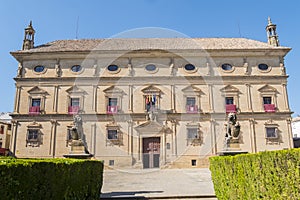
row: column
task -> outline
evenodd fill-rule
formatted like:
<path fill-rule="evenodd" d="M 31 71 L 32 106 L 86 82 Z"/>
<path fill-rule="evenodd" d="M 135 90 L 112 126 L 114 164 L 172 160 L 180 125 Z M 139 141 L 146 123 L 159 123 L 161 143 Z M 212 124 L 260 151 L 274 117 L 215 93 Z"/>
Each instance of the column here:
<path fill-rule="evenodd" d="M 170 89 L 171 93 L 170 98 L 171 106 L 171 110 L 172 112 L 174 107 L 173 104 L 174 106 L 173 97 L 173 85 L 170 85 Z"/>
<path fill-rule="evenodd" d="M 161 161 L 161 165 L 164 165 L 166 162 L 166 134 L 164 130 L 162 137 L 160 138 L 162 138 L 161 145 L 161 151 L 162 155 L 161 156 L 162 160 Z"/>
<path fill-rule="evenodd" d="M 252 105 L 251 90 L 251 85 L 247 83 L 245 84 L 247 88 L 247 99 L 248 111 L 253 112 Z"/>
<path fill-rule="evenodd" d="M 96 146 L 95 146 L 96 144 L 96 140 L 95 142 L 96 138 L 96 130 L 97 126 L 96 128 L 96 123 L 94 123 L 91 125 L 91 129 L 90 144 L 90 151 L 92 152 L 89 152 L 95 156 L 96 150 L 95 152 Z"/>
<path fill-rule="evenodd" d="M 97 112 L 97 92 L 98 86 L 97 85 L 93 85 L 93 95 L 92 110 L 95 112 Z"/>
<path fill-rule="evenodd" d="M 176 112 L 176 101 L 175 88 L 176 90 L 175 85 L 171 85 L 171 100 L 172 108 L 171 108 L 173 112 Z"/>
<path fill-rule="evenodd" d="M 173 130 L 172 137 L 172 150 L 173 156 L 174 154 L 176 158 L 177 156 L 177 120 L 173 119 L 175 120 L 172 120 L 172 126 Z"/>
<path fill-rule="evenodd" d="M 213 85 L 212 84 L 208 84 L 209 90 L 209 112 L 214 112 L 214 108 L 213 97 Z"/>
<path fill-rule="evenodd" d="M 289 118 L 285 121 L 287 121 L 288 134 L 289 148 L 293 148 L 294 147 L 293 143 L 294 145 L 293 140 L 291 128 L 291 119 Z"/>
<path fill-rule="evenodd" d="M 55 157 L 56 139 L 57 123 L 57 121 L 55 120 L 50 120 L 51 124 L 51 131 L 50 142 L 49 155 L 52 155 L 53 159 Z"/>
<path fill-rule="evenodd" d="M 16 84 L 16 88 L 15 103 L 14 112 L 19 113 L 19 109 L 20 105 L 19 106 L 20 102 L 21 90 L 22 89 L 21 86 L 17 86 Z"/>
<path fill-rule="evenodd" d="M 285 110 L 287 111 L 291 110 L 289 108 L 289 103 L 288 99 L 287 90 L 286 86 L 287 86 L 284 82 L 282 85 L 283 89 L 283 93 L 285 106 Z"/>
<path fill-rule="evenodd" d="M 128 92 L 129 96 L 128 107 L 129 112 L 133 112 L 133 85 L 129 85 Z"/>
<path fill-rule="evenodd" d="M 250 129 L 250 135 L 251 147 L 252 153 L 256 153 L 257 151 L 256 137 L 255 128 L 255 120 L 252 118 L 249 119 Z"/>
<path fill-rule="evenodd" d="M 12 120 L 11 123 L 13 124 L 14 130 L 12 130 L 12 138 L 10 148 L 11 146 L 11 151 L 14 156 L 16 155 L 16 147 L 17 139 L 17 135 L 18 123 L 19 125 L 18 121 Z"/>
<path fill-rule="evenodd" d="M 142 150 L 141 145 L 142 147 L 142 138 L 140 134 L 138 136 L 138 162 L 141 162 Z"/>
<path fill-rule="evenodd" d="M 210 119 L 210 125 L 211 141 L 211 145 L 212 155 L 216 155 L 217 153 L 217 147 L 216 140 L 215 125 L 215 119 Z"/>
<path fill-rule="evenodd" d="M 53 102 L 53 112 L 57 113 L 58 109 L 58 101 L 59 87 L 57 84 L 55 87 L 54 85 L 54 95 L 53 99 L 54 97 Z"/>

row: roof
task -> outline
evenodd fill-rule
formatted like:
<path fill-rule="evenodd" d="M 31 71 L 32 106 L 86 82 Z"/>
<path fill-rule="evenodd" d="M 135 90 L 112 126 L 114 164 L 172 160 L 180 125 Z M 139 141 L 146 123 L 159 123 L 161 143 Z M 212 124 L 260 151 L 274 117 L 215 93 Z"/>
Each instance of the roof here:
<path fill-rule="evenodd" d="M 201 49 L 209 50 L 252 49 L 285 49 L 287 50 L 291 48 L 281 46 L 277 47 L 270 45 L 267 43 L 245 38 L 114 38 L 110 39 L 90 39 L 68 40 L 58 40 L 34 47 L 34 48 L 27 50 L 20 50 L 13 53 L 49 52 L 63 52 L 82 51 L 101 50 L 110 51 L 119 50 L 123 51 L 144 50 L 178 50 Z"/>
<path fill-rule="evenodd" d="M 11 118 L 10 114 L 12 113 L 6 112 L 1 112 L 0 115 L 0 122 L 9 123 L 10 123 L 12 118 Z"/>

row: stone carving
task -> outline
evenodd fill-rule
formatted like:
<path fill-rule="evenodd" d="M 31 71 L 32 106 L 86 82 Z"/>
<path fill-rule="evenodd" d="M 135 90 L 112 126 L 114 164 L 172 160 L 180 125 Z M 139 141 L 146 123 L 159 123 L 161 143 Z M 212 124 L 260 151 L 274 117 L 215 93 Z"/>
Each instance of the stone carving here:
<path fill-rule="evenodd" d="M 18 64 L 17 77 L 20 78 L 21 78 L 23 74 L 23 67 L 21 63 Z"/>
<path fill-rule="evenodd" d="M 132 65 L 131 58 L 128 58 L 128 75 L 130 76 L 134 76 L 134 71 Z"/>
<path fill-rule="evenodd" d="M 225 145 L 226 149 L 228 148 L 232 148 L 232 145 L 230 144 L 239 143 L 240 129 L 240 125 L 238 121 L 235 113 L 229 113 L 228 116 L 228 120 L 226 124 L 225 122 L 225 128 L 226 132 L 225 137 Z M 235 145 L 234 149 L 235 148 L 239 148 L 239 144 L 238 147 Z"/>
<path fill-rule="evenodd" d="M 170 75 L 175 76 L 177 72 L 174 64 L 174 60 L 172 57 L 170 60 L 169 70 L 170 68 Z"/>
<path fill-rule="evenodd" d="M 74 122 L 73 120 L 74 125 L 71 130 L 72 130 L 72 135 L 71 133 L 72 140 L 82 140 L 82 119 L 79 115 L 75 115 L 74 118 Z"/>
<path fill-rule="evenodd" d="M 59 64 L 55 64 L 55 68 L 56 74 L 57 77 L 61 77 L 62 73 L 62 70 Z"/>

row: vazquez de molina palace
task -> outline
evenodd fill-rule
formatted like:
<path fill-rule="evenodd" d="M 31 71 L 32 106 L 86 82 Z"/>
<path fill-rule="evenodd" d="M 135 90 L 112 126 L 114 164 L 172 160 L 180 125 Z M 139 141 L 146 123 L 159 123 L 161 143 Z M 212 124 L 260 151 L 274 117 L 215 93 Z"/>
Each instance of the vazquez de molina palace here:
<path fill-rule="evenodd" d="M 284 58 L 291 48 L 280 46 L 275 25 L 269 20 L 266 27 L 267 42 L 241 38 L 129 38 L 60 40 L 34 46 L 35 31 L 31 23 L 26 27 L 22 50 L 10 52 L 19 64 L 16 78 L 16 95 L 11 127 L 10 148 L 15 157 L 34 157 L 43 158 L 85 156 L 105 161 L 106 166 L 115 167 L 153 168 L 176 167 L 200 167 L 208 165 L 208 157 L 225 153 L 244 152 L 253 153 L 268 150 L 288 149 L 293 147 L 291 128 L 291 111 L 289 107 L 287 91 L 287 75 L 285 71 Z"/>

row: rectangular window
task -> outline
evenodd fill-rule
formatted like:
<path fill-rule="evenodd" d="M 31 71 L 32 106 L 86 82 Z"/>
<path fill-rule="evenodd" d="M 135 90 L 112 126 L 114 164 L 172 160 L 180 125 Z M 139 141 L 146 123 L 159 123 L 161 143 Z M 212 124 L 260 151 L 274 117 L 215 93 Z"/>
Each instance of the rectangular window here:
<path fill-rule="evenodd" d="M 116 130 L 107 130 L 107 139 L 110 140 L 117 140 L 118 138 L 118 131 Z"/>
<path fill-rule="evenodd" d="M 108 101 L 109 106 L 117 106 L 118 104 L 118 99 L 116 98 L 109 98 L 109 103 Z"/>
<path fill-rule="evenodd" d="M 189 113 L 196 113 L 198 112 L 198 108 L 196 104 L 196 98 L 194 97 L 187 97 L 186 100 L 186 112 Z"/>
<path fill-rule="evenodd" d="M 35 98 L 31 99 L 31 106 L 29 108 L 29 114 L 40 114 L 41 99 L 39 98 Z"/>
<path fill-rule="evenodd" d="M 70 104 L 68 108 L 68 113 L 71 114 L 77 114 L 79 112 L 80 108 L 80 98 L 70 98 Z"/>
<path fill-rule="evenodd" d="M 272 104 L 272 98 L 270 97 L 263 97 L 263 104 Z"/>
<path fill-rule="evenodd" d="M 35 107 L 40 107 L 41 101 L 41 99 L 39 98 L 33 98 L 32 101 L 32 106 Z"/>
<path fill-rule="evenodd" d="M 225 103 L 226 105 L 230 105 L 234 104 L 234 98 L 232 97 L 225 97 Z"/>
<path fill-rule="evenodd" d="M 155 94 L 153 95 L 146 95 L 145 98 L 145 107 L 147 108 L 145 108 L 148 112 L 151 111 L 155 111 L 157 106 L 156 107 L 157 103 L 156 105 L 157 101 L 157 98 Z"/>
<path fill-rule="evenodd" d="M 274 127 L 267 127 L 266 130 L 266 137 L 269 138 L 277 138 L 276 128 Z"/>
<path fill-rule="evenodd" d="M 187 131 L 187 139 L 195 139 L 199 138 L 198 133 L 198 128 L 188 128 Z"/>
<path fill-rule="evenodd" d="M 71 98 L 70 106 L 78 106 L 79 108 L 80 104 L 80 99 L 78 98 Z"/>
<path fill-rule="evenodd" d="M 196 160 L 191 160 L 191 162 L 192 166 L 196 166 L 197 164 Z"/>
<path fill-rule="evenodd" d="M 276 109 L 274 104 L 272 104 L 272 98 L 270 97 L 263 97 L 263 104 L 265 105 L 263 105 L 265 112 L 276 112 Z"/>
<path fill-rule="evenodd" d="M 196 105 L 196 101 L 195 97 L 187 97 L 186 100 L 186 105 L 192 106 Z"/>
<path fill-rule="evenodd" d="M 3 124 L 0 128 L 0 134 L 4 134 L 4 127 Z"/>
<path fill-rule="evenodd" d="M 118 98 L 109 98 L 108 100 L 107 113 L 110 114 L 117 113 L 118 111 Z"/>
<path fill-rule="evenodd" d="M 30 142 L 33 141 L 35 142 L 38 141 L 38 136 L 39 130 L 35 129 L 32 129 L 28 130 L 27 140 Z"/>
<path fill-rule="evenodd" d="M 114 160 L 109 160 L 109 166 L 114 166 Z"/>

